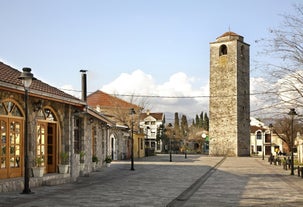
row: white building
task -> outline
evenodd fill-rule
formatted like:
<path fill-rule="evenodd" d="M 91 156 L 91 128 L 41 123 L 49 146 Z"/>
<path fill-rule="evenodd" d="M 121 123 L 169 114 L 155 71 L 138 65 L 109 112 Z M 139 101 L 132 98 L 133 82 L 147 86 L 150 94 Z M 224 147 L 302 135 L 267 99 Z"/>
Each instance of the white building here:
<path fill-rule="evenodd" d="M 157 135 L 158 137 L 162 135 L 162 127 L 164 123 L 164 113 L 150 113 L 148 110 L 147 113 L 142 113 L 140 116 L 140 128 L 144 130 L 143 131 L 146 137 L 145 138 L 145 145 L 146 153 L 150 153 L 152 154 L 155 152 L 161 152 L 162 150 L 162 143 L 161 139 L 157 139 Z"/>
<path fill-rule="evenodd" d="M 297 154 L 299 163 L 303 163 L 303 137 L 298 131 L 295 141 L 295 145 L 297 148 Z"/>
<path fill-rule="evenodd" d="M 267 126 L 263 123 L 252 117 L 249 119 L 251 120 L 250 125 L 250 131 L 251 155 L 265 156 L 269 156 L 271 154 L 276 155 L 277 152 L 283 152 L 283 142 L 277 135 L 273 134 L 269 127 Z"/>

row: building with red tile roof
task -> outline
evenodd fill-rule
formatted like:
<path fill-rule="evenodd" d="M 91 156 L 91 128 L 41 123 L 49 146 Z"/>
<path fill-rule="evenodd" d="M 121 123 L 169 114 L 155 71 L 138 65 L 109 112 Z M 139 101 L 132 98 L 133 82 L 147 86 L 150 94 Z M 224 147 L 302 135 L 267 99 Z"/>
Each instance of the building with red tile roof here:
<path fill-rule="evenodd" d="M 30 96 L 56 101 L 63 103 L 67 103 L 73 105 L 81 107 L 85 107 L 86 103 L 79 99 L 58 89 L 43 82 L 38 79 L 37 80 L 33 80 L 33 81 L 30 88 Z M 12 68 L 12 67 L 1 62 L 0 63 L 0 87 L 4 89 L 19 93 L 24 93 L 24 90 L 22 82 L 20 79 L 18 79 L 21 74 L 21 72 L 16 69 Z"/>
<path fill-rule="evenodd" d="M 88 106 L 109 117 L 118 124 L 123 125 L 127 125 L 129 126 L 130 117 L 129 110 L 133 108 L 137 114 L 139 114 L 141 110 L 141 109 L 138 105 L 130 103 L 113 95 L 108 94 L 100 90 L 98 90 L 94 92 L 87 96 L 87 102 Z"/>
<path fill-rule="evenodd" d="M 88 107 L 93 109 L 102 114 L 115 123 L 115 128 L 110 131 L 110 145 L 111 149 L 110 153 L 112 154 L 114 160 L 122 159 L 126 159 L 130 158 L 131 152 L 130 148 L 131 144 L 130 142 L 131 132 L 131 125 L 135 133 L 134 140 L 134 147 L 138 147 L 134 151 L 135 158 L 137 155 L 141 155 L 142 148 L 139 148 L 141 140 L 144 140 L 144 136 L 142 139 L 142 134 L 139 133 L 138 126 L 138 117 L 142 108 L 134 104 L 128 102 L 117 97 L 113 95 L 108 94 L 100 90 L 98 90 L 87 96 L 87 101 Z M 131 115 L 130 112 L 134 108 L 135 114 Z"/>
<path fill-rule="evenodd" d="M 21 72 L 10 66 L 0 62 L 0 128 L 1 136 L 0 149 L 2 149 L 2 153 L 0 153 L 0 181 L 5 178 L 7 182 L 0 182 L 0 191 L 21 190 L 25 174 L 25 152 L 29 155 L 27 161 L 29 168 L 33 168 L 37 159 L 43 160 L 40 164 L 43 168 L 43 176 L 47 176 L 51 173 L 52 177 L 46 178 L 48 185 L 57 184 L 56 179 L 62 179 L 58 172 L 59 167 L 63 162 L 61 154 L 67 154 L 67 160 L 66 162 L 69 166 L 69 173 L 65 176 L 67 179 L 59 182 L 69 182 L 76 179 L 80 174 L 80 170 L 84 175 L 90 173 L 93 169 L 92 157 L 94 156 L 101 160 L 97 165 L 101 168 L 104 159 L 108 154 L 110 145 L 106 144 L 110 142 L 108 134 L 111 127 L 116 125 L 106 117 L 92 108 L 87 107 L 86 101 L 77 98 L 43 82 L 36 77 L 32 82 L 28 90 L 28 104 L 25 104 L 25 90 L 22 81 L 19 79 Z M 42 185 L 40 180 L 30 177 L 30 187 Z M 81 151 L 85 153 L 83 160 L 86 167 L 81 171 L 79 155 Z M 26 142 L 29 148 L 24 147 Z M 27 106 L 27 114 L 25 106 Z"/>
<path fill-rule="evenodd" d="M 251 116 L 250 121 L 250 139 L 251 151 L 251 155 L 268 156 L 272 155 L 270 154 L 275 154 L 276 151 L 284 151 L 283 142 L 277 135 L 272 132 L 268 126 L 267 126 L 262 122 L 258 120 Z"/>

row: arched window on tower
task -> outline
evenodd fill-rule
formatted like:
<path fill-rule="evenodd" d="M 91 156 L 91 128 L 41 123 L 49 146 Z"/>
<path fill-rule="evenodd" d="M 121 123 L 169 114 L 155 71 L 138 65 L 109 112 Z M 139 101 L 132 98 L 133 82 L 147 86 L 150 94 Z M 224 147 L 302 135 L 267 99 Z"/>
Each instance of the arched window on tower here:
<path fill-rule="evenodd" d="M 219 52 L 219 56 L 223 55 L 227 55 L 227 46 L 223 44 L 223 45 L 220 46 Z"/>

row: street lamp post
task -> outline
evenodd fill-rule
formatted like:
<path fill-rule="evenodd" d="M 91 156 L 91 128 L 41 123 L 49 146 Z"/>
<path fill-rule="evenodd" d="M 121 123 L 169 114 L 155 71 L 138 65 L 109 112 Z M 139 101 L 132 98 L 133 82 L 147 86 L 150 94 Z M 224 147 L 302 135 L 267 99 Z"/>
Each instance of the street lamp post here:
<path fill-rule="evenodd" d="M 271 123 L 269 124 L 270 134 L 270 156 L 272 152 L 272 138 L 273 124 Z"/>
<path fill-rule="evenodd" d="M 262 153 L 262 160 L 264 160 L 264 159 L 265 153 L 264 155 L 265 151 L 264 153 L 265 149 L 264 144 L 264 138 L 261 140 L 263 140 L 263 144 Z"/>
<path fill-rule="evenodd" d="M 291 140 L 290 144 L 291 152 L 291 175 L 294 175 L 294 157 L 293 152 L 294 136 L 294 118 L 297 114 L 294 108 L 290 109 L 289 113 L 287 114 L 291 116 Z"/>
<path fill-rule="evenodd" d="M 148 125 L 146 128 L 146 137 L 145 148 L 146 146 L 146 142 L 148 142 L 148 146 L 146 150 L 145 149 L 146 155 L 148 158 L 149 150 L 150 146 L 149 148 L 150 144 L 149 146 L 149 140 L 148 135 L 150 127 Z"/>
<path fill-rule="evenodd" d="M 132 141 L 131 148 L 131 169 L 132 171 L 136 170 L 134 168 L 134 145 L 133 130 L 133 116 L 135 113 L 135 112 L 134 108 L 132 108 L 130 109 L 131 119 L 131 143 Z"/>
<path fill-rule="evenodd" d="M 273 130 L 273 126 L 270 122 L 269 126 L 270 132 L 270 158 L 269 159 L 271 165 L 273 161 L 272 150 L 272 136 Z"/>
<path fill-rule="evenodd" d="M 29 152 L 28 139 L 28 91 L 32 82 L 32 80 L 35 80 L 35 78 L 34 78 L 30 68 L 23 68 L 23 71 L 18 79 L 22 80 L 22 82 L 24 86 L 25 93 L 24 97 L 25 107 L 25 120 L 24 139 L 24 188 L 22 193 L 25 194 L 30 194 L 31 192 L 29 185 L 30 176 L 29 175 L 30 170 L 29 165 L 29 161 L 28 156 Z"/>
<path fill-rule="evenodd" d="M 201 154 L 202 152 L 205 153 L 206 149 L 206 139 L 207 135 L 204 133 L 203 132 L 201 136 L 204 140 L 203 148 L 202 150 L 202 145 L 203 139 L 201 142 L 201 147 L 200 145 L 201 149 Z"/>
<path fill-rule="evenodd" d="M 172 162 L 172 145 L 171 136 L 170 139 L 170 162 Z"/>
<path fill-rule="evenodd" d="M 171 139 L 172 133 L 171 132 L 172 124 L 170 123 L 169 122 L 168 126 L 170 130 L 169 137 L 169 144 L 170 142 L 169 150 L 170 160 L 168 161 L 172 162 L 172 144 Z"/>

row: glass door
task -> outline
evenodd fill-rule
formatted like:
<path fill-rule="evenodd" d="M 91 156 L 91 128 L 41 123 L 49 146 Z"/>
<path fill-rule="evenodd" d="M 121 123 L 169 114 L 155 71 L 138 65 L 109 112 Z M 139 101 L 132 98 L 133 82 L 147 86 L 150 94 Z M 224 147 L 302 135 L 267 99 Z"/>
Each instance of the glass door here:
<path fill-rule="evenodd" d="M 48 123 L 47 132 L 48 132 L 47 137 L 47 170 L 49 173 L 53 173 L 56 172 L 56 136 L 56 125 L 53 123 Z"/>
<path fill-rule="evenodd" d="M 0 168 L 0 178 L 7 178 L 20 177 L 22 174 L 22 151 L 23 153 L 22 146 L 22 142 L 21 140 L 23 132 L 22 127 L 22 120 L 15 119 L 11 118 L 0 118 L 1 136 L 0 147 L 1 148 L 0 155 L 0 159 L 1 163 Z"/>
<path fill-rule="evenodd" d="M 35 157 L 36 159 L 40 158 L 44 161 L 41 163 L 41 167 L 46 166 L 46 162 L 45 161 L 47 157 L 46 150 L 46 145 L 47 127 L 47 123 L 45 123 L 39 122 L 37 126 L 37 131 L 36 148 L 36 153 Z"/>

